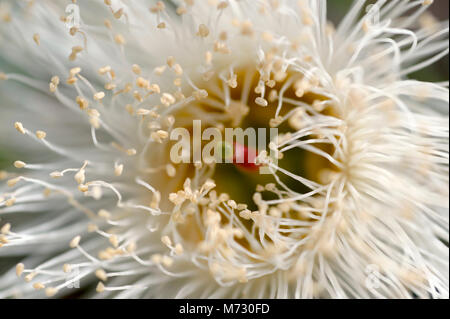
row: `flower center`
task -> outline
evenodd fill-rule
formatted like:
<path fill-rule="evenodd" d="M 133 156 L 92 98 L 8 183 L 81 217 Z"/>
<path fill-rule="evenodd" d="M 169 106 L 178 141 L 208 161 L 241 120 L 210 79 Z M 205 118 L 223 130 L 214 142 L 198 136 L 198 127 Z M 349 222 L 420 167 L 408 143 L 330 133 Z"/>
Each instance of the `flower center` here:
<path fill-rule="evenodd" d="M 256 210 L 257 206 L 253 201 L 254 192 L 258 187 L 277 182 L 273 174 L 261 174 L 259 168 L 263 165 L 256 165 L 254 161 L 259 151 L 254 143 L 264 139 L 264 149 L 270 153 L 269 144 L 277 140 L 287 140 L 308 124 L 302 122 L 304 113 L 315 112 L 319 115 L 331 115 L 332 107 L 328 105 L 325 97 L 308 91 L 306 81 L 302 82 L 303 77 L 290 74 L 278 81 L 270 80 L 265 83 L 265 98 L 261 98 L 261 86 L 259 74 L 255 68 L 242 68 L 234 72 L 227 80 L 217 77 L 198 83 L 198 87 L 203 88 L 207 91 L 208 97 L 187 106 L 177 113 L 175 125 L 183 126 L 192 132 L 192 120 L 202 120 L 202 131 L 212 127 L 217 128 L 225 140 L 225 129 L 241 128 L 244 132 L 256 133 L 256 139 L 252 141 L 248 135 L 244 136 L 243 144 L 234 140 L 232 144 L 222 140 L 218 144 L 222 161 L 231 158 L 231 163 L 212 163 L 213 174 L 209 176 L 217 184 L 215 189 L 218 194 L 225 193 L 236 202 L 247 205 L 249 209 Z M 284 147 L 277 147 L 277 165 L 293 175 L 302 177 L 317 183 L 322 182 L 324 173 L 338 170 L 329 160 L 309 150 L 313 148 L 331 155 L 334 150 L 332 145 L 324 141 L 324 137 L 317 132 L 295 140 L 298 146 L 286 142 L 286 151 L 280 152 Z M 287 174 L 277 174 L 279 181 L 292 191 L 298 193 L 305 193 L 309 188 Z M 277 198 L 276 194 L 268 192 L 268 199 Z M 276 135 L 270 136 L 270 129 L 276 129 Z M 189 178 L 195 169 L 191 164 Z M 280 92 L 282 92 L 282 104 L 280 109 Z M 209 141 L 202 141 L 202 148 Z M 264 136 L 257 136 L 262 131 Z"/>
<path fill-rule="evenodd" d="M 160 188 L 172 192 L 168 198 L 175 206 L 172 218 L 177 222 L 177 231 L 184 240 L 207 249 L 211 242 L 204 227 L 216 223 L 222 225 L 231 224 L 234 217 L 242 220 L 238 223 L 250 233 L 255 225 L 255 216 L 285 217 L 297 220 L 313 221 L 308 213 L 291 212 L 291 207 L 295 202 L 290 199 L 315 190 L 326 177 L 338 169 L 330 160 L 335 149 L 326 131 L 312 125 L 316 118 L 326 122 L 327 117 L 332 117 L 332 104 L 322 95 L 314 93 L 314 83 L 300 75 L 288 73 L 273 80 L 261 81 L 260 72 L 254 67 L 240 68 L 227 76 L 220 75 L 196 82 L 195 86 L 207 92 L 203 97 L 188 104 L 173 113 L 175 128 L 182 128 L 189 132 L 188 163 L 173 163 L 175 182 L 166 183 Z M 195 121 L 201 121 L 200 132 L 213 127 L 222 134 L 228 129 L 249 129 L 257 133 L 266 132 L 265 136 L 255 138 L 264 141 L 262 150 L 247 136 L 241 141 L 195 141 L 196 133 Z M 228 163 L 218 162 L 217 157 L 205 158 L 203 153 L 200 162 L 196 161 L 194 153 L 199 149 L 203 149 L 212 142 L 221 159 L 232 159 Z M 315 198 L 322 196 L 318 193 L 306 197 L 306 204 L 311 205 Z M 236 239 L 244 247 L 251 247 L 248 238 Z M 170 153 L 178 141 L 172 141 L 167 145 L 166 154 Z M 204 191 L 209 180 L 213 186 L 208 193 Z M 266 156 L 267 161 L 261 160 L 260 155 L 265 152 L 270 155 Z M 268 170 L 264 175 L 259 169 L 264 167 Z M 202 221 L 197 219 L 195 212 L 202 216 Z M 270 129 L 275 130 L 276 134 L 269 134 Z M 167 194 L 161 194 L 164 199 Z"/>

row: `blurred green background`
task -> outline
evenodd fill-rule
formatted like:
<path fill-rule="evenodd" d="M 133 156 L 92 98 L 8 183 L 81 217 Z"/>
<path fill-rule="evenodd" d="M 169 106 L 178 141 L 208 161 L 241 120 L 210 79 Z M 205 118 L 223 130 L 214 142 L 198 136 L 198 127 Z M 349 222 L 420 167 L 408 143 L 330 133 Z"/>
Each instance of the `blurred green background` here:
<path fill-rule="evenodd" d="M 449 59 L 446 57 L 427 69 L 423 70 L 412 75 L 412 77 L 420 80 L 433 81 L 448 81 L 449 77 Z M 354 0 L 328 0 L 328 17 L 336 24 L 345 15 Z M 449 0 L 435 0 L 431 10 L 436 17 L 441 20 L 447 20 L 449 15 Z M 0 168 L 11 167 L 13 161 L 16 159 L 13 153 L 0 149 Z M 4 65 L 1 58 L 1 52 L 0 54 L 0 70 L 5 69 Z M 2 106 L 2 100 L 0 95 L 0 116 L 1 118 Z"/>

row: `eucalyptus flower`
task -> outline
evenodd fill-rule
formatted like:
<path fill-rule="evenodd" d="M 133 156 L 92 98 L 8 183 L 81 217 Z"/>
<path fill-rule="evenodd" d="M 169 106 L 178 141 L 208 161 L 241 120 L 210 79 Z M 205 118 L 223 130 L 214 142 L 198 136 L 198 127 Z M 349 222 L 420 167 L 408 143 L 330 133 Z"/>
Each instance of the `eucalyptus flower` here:
<path fill-rule="evenodd" d="M 326 0 L 270 0 L 98 1 L 5 1 L 0 7 L 0 144 L 3 153 L 17 156 L 13 165 L 0 173 L 0 298 L 61 297 L 75 294 L 80 297 L 111 298 L 449 298 L 449 233 L 448 82 L 433 83 L 415 80 L 412 74 L 437 62 L 448 54 L 448 21 L 438 22 L 427 10 L 433 0 L 380 0 L 370 6 L 363 0 L 356 1 L 336 27 L 327 18 Z M 201 121 L 202 129 L 215 128 L 219 133 L 229 128 L 277 129 L 277 135 L 248 162 L 219 163 L 214 156 L 188 161 L 203 144 L 191 137 L 180 145 L 190 151 L 184 162 L 176 163 L 169 156 L 175 144 L 171 132 L 180 127 L 192 133 L 195 121 Z M 217 145 L 225 153 L 250 152 L 251 144 Z"/>

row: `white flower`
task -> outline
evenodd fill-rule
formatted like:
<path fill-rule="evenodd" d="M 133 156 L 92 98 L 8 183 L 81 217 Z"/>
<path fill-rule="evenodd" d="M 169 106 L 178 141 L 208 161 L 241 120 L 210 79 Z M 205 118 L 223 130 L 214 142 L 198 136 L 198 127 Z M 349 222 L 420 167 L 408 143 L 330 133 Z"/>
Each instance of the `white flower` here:
<path fill-rule="evenodd" d="M 366 1 L 357 1 L 336 29 L 326 20 L 326 0 L 206 1 L 152 2 L 107 0 L 79 3 L 79 26 L 76 9 L 65 18 L 65 7 L 57 1 L 15 1 L 1 8 L 0 41 L 3 72 L 0 76 L 2 150 L 18 156 L 15 166 L 0 174 L 0 212 L 2 227 L 0 257 L 6 266 L 0 279 L 0 297 L 64 296 L 76 285 L 86 288 L 96 282 L 100 297 L 176 297 L 363 298 L 448 297 L 448 83 L 430 83 L 407 79 L 410 74 L 428 66 L 448 54 L 448 22 L 437 22 L 425 11 L 432 1 L 379 1 L 366 13 Z M 269 168 L 273 175 L 260 175 L 230 164 L 174 164 L 169 160 L 170 132 L 177 127 L 190 128 L 197 118 L 207 127 L 279 127 L 280 135 L 268 146 L 278 154 L 278 164 L 261 152 L 256 162 Z"/>

